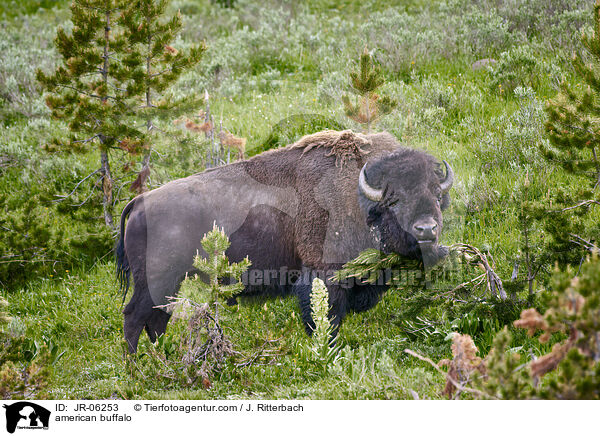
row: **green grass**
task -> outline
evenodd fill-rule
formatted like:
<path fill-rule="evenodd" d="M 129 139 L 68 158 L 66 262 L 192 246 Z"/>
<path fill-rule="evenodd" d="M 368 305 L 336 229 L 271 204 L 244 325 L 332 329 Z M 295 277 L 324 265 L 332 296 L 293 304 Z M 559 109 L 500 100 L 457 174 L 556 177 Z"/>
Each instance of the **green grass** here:
<path fill-rule="evenodd" d="M 149 351 L 155 349 L 144 333 L 140 342 L 138 354 L 128 365 L 124 352 L 120 300 L 113 278 L 114 264 L 108 263 L 87 271 L 79 270 L 61 279 L 50 278 L 34 283 L 19 291 L 6 294 L 14 321 L 24 329 L 26 336 L 50 340 L 63 356 L 55 363 L 49 391 L 50 397 L 58 399 L 97 398 L 160 398 L 164 399 L 271 398 L 298 399 L 318 398 L 325 399 L 354 398 L 411 398 L 408 389 L 419 390 L 420 394 L 435 398 L 439 396 L 437 390 L 442 378 L 428 372 L 427 368 L 401 352 L 406 347 L 415 347 L 425 352 L 443 353 L 440 346 L 429 348 L 417 343 L 413 344 L 402 336 L 398 324 L 393 322 L 393 311 L 397 302 L 391 293 L 373 311 L 348 317 L 340 332 L 340 345 L 368 353 L 360 359 L 352 359 L 351 373 L 341 364 L 344 373 L 336 377 L 314 373 L 306 363 L 299 362 L 295 352 L 299 344 L 309 340 L 299 319 L 299 311 L 295 298 L 242 298 L 239 305 L 226 310 L 224 325 L 240 354 L 212 381 L 212 389 L 181 386 L 161 376 L 161 368 L 150 356 Z M 268 340 L 275 340 L 269 348 L 278 355 L 273 363 L 268 365 L 258 360 L 258 364 L 240 368 L 234 365 L 248 360 Z M 164 342 L 178 341 L 179 335 L 184 334 L 184 322 L 171 322 Z M 380 354 L 385 351 L 394 362 L 394 368 L 378 368 L 378 359 L 372 359 L 373 354 Z"/>
<path fill-rule="evenodd" d="M 375 44 L 375 57 L 383 60 L 386 91 L 400 102 L 398 109 L 382 119 L 377 129 L 391 131 L 405 146 L 420 148 L 450 162 L 457 175 L 450 208 L 445 215 L 444 243 L 465 242 L 491 252 L 499 275 L 508 281 L 521 245 L 519 190 L 527 173 L 531 176 L 531 193 L 538 199 L 546 197 L 548 185 L 573 184 L 565 174 L 548 168 L 538 152 L 524 157 L 518 152 L 533 131 L 539 133 L 535 147 L 543 140 L 543 120 L 519 114 L 525 102 L 516 96 L 491 90 L 492 73 L 471 70 L 472 62 L 525 44 L 537 55 L 532 105 L 539 108 L 558 91 L 554 66 L 565 80 L 574 83 L 573 71 L 567 60 L 578 45 L 579 30 L 568 36 L 563 30 L 589 22 L 591 7 L 582 1 L 572 5 L 570 14 L 540 15 L 542 22 L 530 36 L 520 31 L 529 10 L 544 10 L 544 1 L 528 2 L 514 11 L 496 10 L 496 2 L 429 3 L 424 1 L 378 2 L 372 7 L 358 2 L 306 1 L 291 7 L 276 0 L 262 6 L 245 0 L 232 9 L 221 9 L 206 1 L 176 0 L 170 10 L 182 10 L 186 27 L 177 45 L 178 49 L 205 38 L 210 49 L 199 67 L 185 75 L 170 93 L 176 98 L 210 92 L 212 113 L 228 130 L 247 139 L 247 151 L 262 144 L 279 121 L 296 114 L 318 114 L 358 130 L 344 115 L 340 97 L 344 93 L 348 62 L 356 59 L 368 36 Z M 172 322 L 158 351 L 143 334 L 138 355 L 133 359 L 125 357 L 122 330 L 121 300 L 114 277 L 114 264 L 106 254 L 110 241 L 83 249 L 87 233 L 97 233 L 102 221 L 98 208 L 81 214 L 64 212 L 87 197 L 91 184 L 58 207 L 52 200 L 71 191 L 78 181 L 98 167 L 98 153 L 79 155 L 46 154 L 40 148 L 54 136 L 66 135 L 66 126 L 49 118 L 33 76 L 36 64 L 48 68 L 59 60 L 50 40 L 58 24 L 68 25 L 67 2 L 2 2 L 0 12 L 5 30 L 0 39 L 8 54 L 0 69 L 0 139 L 0 203 L 6 211 L 0 214 L 0 225 L 6 216 L 22 216 L 23 197 L 39 196 L 37 213 L 50 231 L 65 230 L 64 237 L 50 239 L 60 263 L 39 263 L 37 257 L 22 265 L 24 278 L 0 281 L 0 294 L 8 300 L 10 313 L 29 338 L 50 342 L 65 354 L 55 363 L 48 391 L 52 398 L 123 398 L 214 399 L 219 398 L 410 399 L 412 389 L 422 398 L 439 398 L 444 379 L 428 365 L 402 352 L 407 347 L 438 361 L 450 356 L 450 343 L 444 336 L 469 316 L 464 306 L 443 303 L 424 309 L 420 315 L 435 326 L 435 333 L 407 334 L 406 322 L 421 322 L 400 316 L 411 296 L 398 291 L 389 291 L 376 307 L 365 313 L 349 315 L 342 325 L 338 341 L 343 350 L 327 374 L 320 373 L 299 357 L 298 346 L 307 340 L 295 298 L 242 298 L 238 306 L 227 309 L 226 326 L 239 354 L 212 380 L 210 390 L 162 377 L 164 370 L 151 354 L 166 352 L 165 344 L 177 344 L 185 328 L 183 322 Z M 206 143 L 191 133 L 180 131 L 155 137 L 151 186 L 201 171 Z M 399 48 L 427 47 L 413 59 L 385 53 L 387 32 L 367 36 L 365 28 L 378 11 L 406 13 L 405 32 L 394 35 Z M 472 332 L 481 351 L 488 352 L 492 334 L 504 326 L 482 321 Z M 548 351 L 520 332 L 513 333 L 513 347 L 518 347 L 525 363 L 530 349 L 536 356 Z M 250 358 L 268 339 L 276 359 L 270 364 L 235 366 Z M 506 14 L 510 29 L 480 29 L 477 18 Z M 121 173 L 117 212 L 132 198 L 127 188 L 135 175 Z M 0 238 L 0 270 L 11 248 Z M 292 129 L 279 137 L 293 143 L 301 133 Z M 177 114 L 157 122 L 160 129 L 169 129 Z M 509 31 L 512 43 L 497 45 L 495 41 Z M 116 172 L 126 162 L 114 152 Z M 463 13 L 472 19 L 472 27 L 464 27 Z M 30 236 L 25 226 L 19 239 L 26 242 Z M 540 291 L 549 274 L 542 269 Z M 185 115 L 193 117 L 199 108 L 191 108 Z M 68 245 L 79 237 L 83 244 Z"/>

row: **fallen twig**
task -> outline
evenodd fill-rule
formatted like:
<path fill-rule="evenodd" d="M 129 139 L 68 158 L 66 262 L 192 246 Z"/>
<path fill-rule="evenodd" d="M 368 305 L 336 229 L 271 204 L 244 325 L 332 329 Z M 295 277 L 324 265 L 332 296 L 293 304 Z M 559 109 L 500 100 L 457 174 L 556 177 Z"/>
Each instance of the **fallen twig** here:
<path fill-rule="evenodd" d="M 266 350 L 266 347 L 269 344 L 278 342 L 281 338 L 269 340 L 268 339 L 264 341 L 260 349 L 251 355 L 249 359 L 243 362 L 236 364 L 236 367 L 244 367 L 253 365 L 258 359 L 263 358 L 271 358 L 271 360 L 267 363 L 268 365 L 273 364 L 274 360 L 278 357 L 282 355 L 278 353 L 274 354 L 264 354 L 265 350 L 269 353 L 273 350 Z"/>

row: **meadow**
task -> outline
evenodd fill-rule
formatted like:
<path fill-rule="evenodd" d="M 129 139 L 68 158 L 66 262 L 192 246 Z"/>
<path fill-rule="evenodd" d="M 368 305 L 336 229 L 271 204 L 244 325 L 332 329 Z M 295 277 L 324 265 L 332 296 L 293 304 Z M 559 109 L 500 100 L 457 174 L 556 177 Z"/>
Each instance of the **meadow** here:
<path fill-rule="evenodd" d="M 44 346 L 52 352 L 47 383 L 30 391 L 33 397 L 59 399 L 410 399 L 414 398 L 443 399 L 444 377 L 427 364 L 403 352 L 407 347 L 436 361 L 451 357 L 451 332 L 470 333 L 483 356 L 489 352 L 494 335 L 508 325 L 513 334 L 510 350 L 520 355 L 522 364 L 549 351 L 553 342 L 541 345 L 511 325 L 523 308 L 544 306 L 537 297 L 550 290 L 553 264 L 541 265 L 535 281 L 535 295 L 529 295 L 523 270 L 511 281 L 516 262 L 523 262 L 524 231 L 521 216 L 524 194 L 539 201 L 549 200 L 554 188 L 582 183 L 546 162 L 539 149 L 547 143 L 545 104 L 557 95 L 561 81 L 579 86 L 571 61 L 574 52 L 582 53 L 580 34 L 592 28 L 592 1 L 540 0 L 355 1 L 307 0 L 297 2 L 236 0 L 232 8 L 205 0 L 171 0 L 169 14 L 180 11 L 185 26 L 173 46 L 182 51 L 203 39 L 209 48 L 199 63 L 166 92 L 173 99 L 209 94 L 212 114 L 233 134 L 247 139 L 246 154 L 250 154 L 275 133 L 275 146 L 289 144 L 329 123 L 359 131 L 361 127 L 345 116 L 341 99 L 348 85 L 348 65 L 356 61 L 365 47 L 371 50 L 386 79 L 382 91 L 400 103 L 374 127 L 394 134 L 405 146 L 422 149 L 451 163 L 456 175 L 451 204 L 444 216 L 443 244 L 468 243 L 491 255 L 496 273 L 514 290 L 508 302 L 499 302 L 481 289 L 466 294 L 463 300 L 430 302 L 411 289 L 391 289 L 372 311 L 349 315 L 340 328 L 338 357 L 323 370 L 302 354 L 301 348 L 310 341 L 303 328 L 295 298 L 244 298 L 224 311 L 224 325 L 238 354 L 227 362 L 204 387 L 179 376 L 168 356 L 175 355 L 186 326 L 184 321 L 171 322 L 165 336 L 153 345 L 143 333 L 137 357 L 126 356 L 122 330 L 122 296 L 118 290 L 112 249 L 116 235 L 104 226 L 95 177 L 77 184 L 97 168 L 98 152 L 64 153 L 45 150 L 52 137 L 69 135 L 66 124 L 51 117 L 35 75 L 36 67 L 50 72 L 60 60 L 52 42 L 58 25 L 70 29 L 68 1 L 4 1 L 0 7 L 0 235 L 0 296 L 7 300 L 11 322 L 4 330 L 26 339 L 21 364 L 28 365 Z M 179 116 L 193 117 L 202 107 L 186 107 L 156 122 L 167 134 L 154 135 L 150 188 L 203 170 L 208 149 L 202 135 L 173 126 Z M 116 170 L 115 209 L 117 215 L 134 195 L 128 188 L 136 174 L 126 171 L 127 158 L 115 152 Z M 541 254 L 545 231 L 534 222 L 526 235 L 534 257 Z M 447 290 L 472 277 L 459 276 L 439 285 Z M 281 121 L 301 114 L 307 122 L 281 125 Z M 490 58 L 495 60 L 479 69 L 473 63 Z M 591 211 L 589 220 L 598 222 L 598 211 Z"/>

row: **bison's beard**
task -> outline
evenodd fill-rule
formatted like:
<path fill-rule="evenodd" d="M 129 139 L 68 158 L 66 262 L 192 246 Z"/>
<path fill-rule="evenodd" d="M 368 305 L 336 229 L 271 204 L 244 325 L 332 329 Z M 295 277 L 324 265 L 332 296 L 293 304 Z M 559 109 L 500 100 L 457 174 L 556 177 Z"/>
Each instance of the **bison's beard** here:
<path fill-rule="evenodd" d="M 367 222 L 378 233 L 380 245 L 379 249 L 385 253 L 388 254 L 393 252 L 412 259 L 422 260 L 426 267 L 435 265 L 448 254 L 448 249 L 438 244 L 420 244 L 414 236 L 402 228 L 395 215 L 388 208 L 378 205 L 371 208 L 368 215 Z"/>

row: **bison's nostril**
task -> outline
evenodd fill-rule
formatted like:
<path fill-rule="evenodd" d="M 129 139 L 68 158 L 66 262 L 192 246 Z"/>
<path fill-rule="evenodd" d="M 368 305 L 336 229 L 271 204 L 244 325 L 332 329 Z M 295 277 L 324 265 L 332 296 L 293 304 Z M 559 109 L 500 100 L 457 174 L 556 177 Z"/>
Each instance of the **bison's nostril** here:
<path fill-rule="evenodd" d="M 415 236 L 419 239 L 434 239 L 436 236 L 438 225 L 433 220 L 430 222 L 422 222 L 418 223 L 413 226 Z"/>

